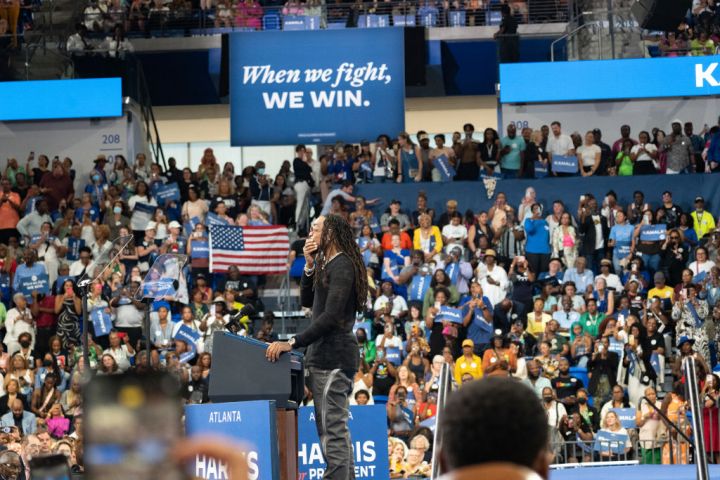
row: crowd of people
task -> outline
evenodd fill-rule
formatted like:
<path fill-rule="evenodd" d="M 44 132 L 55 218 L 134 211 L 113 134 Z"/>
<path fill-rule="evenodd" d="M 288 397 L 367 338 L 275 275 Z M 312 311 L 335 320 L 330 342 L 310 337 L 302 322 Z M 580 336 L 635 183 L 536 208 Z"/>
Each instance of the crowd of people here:
<path fill-rule="evenodd" d="M 128 33 L 148 34 L 162 30 L 178 30 L 182 36 L 188 29 L 207 28 L 238 28 L 254 30 L 283 28 L 281 19 L 287 18 L 313 17 L 320 19 L 314 28 L 327 28 L 328 23 L 339 23 L 349 27 L 359 27 L 360 15 L 373 15 L 386 16 L 388 26 L 394 25 L 394 18 L 402 17 L 403 24 L 439 26 L 476 25 L 488 25 L 493 21 L 499 23 L 501 4 L 507 4 L 519 23 L 537 23 L 551 21 L 561 21 L 567 18 L 567 6 L 553 0 L 487 2 L 478 0 L 433 0 L 380 2 L 346 1 L 322 2 L 318 0 L 266 0 L 262 1 L 252 0 L 93 0 L 84 9 L 83 22 L 89 32 L 108 32 L 120 23 Z M 451 12 L 462 12 L 462 20 L 452 19 Z M 495 20 L 491 20 L 491 12 L 497 12 Z M 270 20 L 265 22 L 266 14 Z"/>
<path fill-rule="evenodd" d="M 665 33 L 659 44 L 659 49 L 663 56 L 673 57 L 690 55 L 694 56 L 715 55 L 717 46 L 720 42 L 720 22 L 716 12 L 717 8 L 715 0 L 695 0 L 685 19 L 680 23 L 675 31 L 670 31 Z"/>
<path fill-rule="evenodd" d="M 715 324 L 720 320 L 720 234 L 702 196 L 691 205 L 674 204 L 672 192 L 636 192 L 630 205 L 619 205 L 615 192 L 589 192 L 575 205 L 538 203 L 536 191 L 530 187 L 519 205 L 510 205 L 501 190 L 487 211 L 446 198 L 446 211 L 434 211 L 419 187 L 415 207 L 393 200 L 386 211 L 372 210 L 378 200 L 352 194 L 356 182 L 418 182 L 444 180 L 434 168 L 425 168 L 424 158 L 456 160 L 457 179 L 473 180 L 496 171 L 506 178 L 522 177 L 528 146 L 511 126 L 502 140 L 487 129 L 484 142 L 474 142 L 472 126 L 466 124 L 464 133 L 446 148 L 440 135 L 431 149 L 423 131 L 416 146 L 404 132 L 395 141 L 384 135 L 373 144 L 329 146 L 316 161 L 310 149 L 298 144 L 293 161 L 286 161 L 272 178 L 261 161 L 238 172 L 206 148 L 197 171 L 178 167 L 171 158 L 166 169 L 139 153 L 133 158 L 96 156 L 90 173 L 77 174 L 72 159 L 30 154 L 24 162 L 10 158 L 0 181 L 0 316 L 2 332 L 0 419 L 12 432 L 2 439 L 28 453 L 38 438 L 44 449 L 66 448 L 74 466 L 81 469 L 82 373 L 91 370 L 105 376 L 127 371 L 165 370 L 181 379 L 186 402 L 207 403 L 213 332 L 227 327 L 233 314 L 249 303 L 262 312 L 259 290 L 266 278 L 246 275 L 233 266 L 224 274 L 210 272 L 208 257 L 192 246 L 206 241 L 209 216 L 240 226 L 283 224 L 295 235 L 287 266 L 295 270 L 311 220 L 320 215 L 342 215 L 353 227 L 368 270 L 371 288 L 365 317 L 358 318 L 356 329 L 361 366 L 354 379 L 353 404 L 384 403 L 387 408 L 392 476 L 410 476 L 426 472 L 432 449 L 432 421 L 436 414 L 440 368 L 449 364 L 456 387 L 485 376 L 512 376 L 530 384 L 546 407 L 555 442 L 588 441 L 602 429 L 620 430 L 611 408 L 633 405 L 653 416 L 641 398 L 664 395 L 667 414 L 682 418 L 682 392 L 665 385 L 666 372 L 680 379 L 679 359 L 695 355 L 705 377 L 717 365 Z M 186 292 L 152 304 L 150 332 L 142 331 L 146 306 L 133 296 L 159 254 L 187 253 Z M 82 356 L 82 308 L 77 283 L 122 235 L 133 237 L 116 263 L 88 287 L 88 310 L 110 316 L 109 329 L 91 321 L 88 365 Z M 667 173 L 696 169 L 706 160 L 710 171 L 716 168 L 713 136 L 696 139 L 687 123 L 667 144 Z M 254 323 L 245 319 L 240 332 L 269 342 L 277 339 L 272 312 L 265 312 Z M 618 158 L 630 143 L 635 167 L 644 161 L 654 166 L 658 157 L 643 160 L 628 127 L 623 127 L 607 158 Z M 541 151 L 575 147 L 557 128 L 545 141 L 541 130 L 531 133 Z M 583 175 L 613 174 L 613 162 L 601 169 L 604 147 L 586 145 L 600 155 Z M 655 439 L 658 422 L 639 422 L 639 440 Z M 199 334 L 195 346 L 176 337 L 182 326 Z M 718 378 L 703 385 L 708 398 L 717 399 Z M 160 195 L 176 185 L 177 196 Z M 714 439 L 711 448 L 720 452 L 720 442 Z M 579 158 L 593 158 L 577 148 Z"/>

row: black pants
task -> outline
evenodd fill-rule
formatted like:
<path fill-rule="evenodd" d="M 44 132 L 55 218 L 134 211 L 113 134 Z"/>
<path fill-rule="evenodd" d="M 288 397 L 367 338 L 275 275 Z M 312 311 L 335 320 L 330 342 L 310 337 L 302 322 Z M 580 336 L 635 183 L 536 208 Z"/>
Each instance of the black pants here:
<path fill-rule="evenodd" d="M 349 412 L 348 403 L 348 397 L 353 387 L 353 382 L 341 369 L 329 370 L 322 370 L 314 368 L 308 368 L 309 373 L 308 386 L 312 393 L 314 402 L 316 424 L 322 452 L 327 464 L 323 479 L 329 480 L 355 480 L 352 445 L 348 425 Z"/>
<path fill-rule="evenodd" d="M 550 258 L 550 254 L 540 254 L 526 253 L 526 258 L 531 269 L 536 275 L 538 275 L 543 272 L 548 271 L 548 267 Z"/>

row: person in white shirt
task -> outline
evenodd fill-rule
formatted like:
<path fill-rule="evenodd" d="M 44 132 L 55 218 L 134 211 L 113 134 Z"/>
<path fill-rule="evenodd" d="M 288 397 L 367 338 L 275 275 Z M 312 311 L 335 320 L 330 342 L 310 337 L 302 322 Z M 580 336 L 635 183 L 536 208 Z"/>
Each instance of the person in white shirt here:
<path fill-rule="evenodd" d="M 69 275 L 75 277 L 81 276 L 85 273 L 89 272 L 92 264 L 93 263 L 91 249 L 88 247 L 82 247 L 79 251 L 79 259 L 73 262 L 70 266 Z"/>
<path fill-rule="evenodd" d="M 564 155 L 562 156 L 574 155 L 575 152 L 572 140 L 568 135 L 562 134 L 560 122 L 554 121 L 551 125 L 552 135 L 549 136 L 547 143 L 546 149 L 549 154 L 551 159 L 553 155 Z"/>
<path fill-rule="evenodd" d="M 135 351 L 131 345 L 128 334 L 123 336 L 123 344 L 117 332 L 111 332 L 109 335 L 109 339 L 110 347 L 103 352 L 103 355 L 111 355 L 115 360 L 120 371 L 124 372 L 130 368 L 130 361 L 135 355 Z"/>
<path fill-rule="evenodd" d="M 466 227 L 462 223 L 462 214 L 456 211 L 451 215 L 450 223 L 444 226 L 441 233 L 446 253 L 449 253 L 455 247 L 459 247 L 464 250 L 464 247 L 467 241 L 468 232 Z"/>
<path fill-rule="evenodd" d="M 8 310 L 5 322 L 6 334 L 3 342 L 6 346 L 6 351 L 11 354 L 20 350 L 19 336 L 23 333 L 29 333 L 32 337 L 33 344 L 36 337 L 36 332 L 35 321 L 26 299 L 22 293 L 16 293 L 13 297 L 15 308 Z"/>
<path fill-rule="evenodd" d="M 609 271 L 612 266 L 612 261 L 608 259 L 602 259 L 600 263 L 600 274 L 595 277 L 596 282 L 601 276 L 605 281 L 608 289 L 613 289 L 615 293 L 621 293 L 623 290 L 623 286 L 619 276 Z"/>
<path fill-rule="evenodd" d="M 389 314 L 396 318 L 400 318 L 406 316 L 408 311 L 407 303 L 403 297 L 395 294 L 393 290 L 393 284 L 388 280 L 384 280 L 381 285 L 381 290 L 382 294 L 375 301 L 374 305 L 375 319 L 379 318 L 386 314 Z M 390 311 L 387 310 L 386 305 L 390 303 Z"/>
<path fill-rule="evenodd" d="M 375 344 L 377 349 L 382 348 L 386 350 L 389 348 L 393 348 L 402 349 L 402 341 L 400 337 L 396 335 L 394 321 L 391 316 L 386 316 L 385 319 L 384 332 L 376 337 Z"/>
<path fill-rule="evenodd" d="M 581 163 L 580 170 L 582 176 L 591 176 L 595 174 L 600 165 L 601 155 L 601 150 L 599 146 L 595 144 L 595 138 L 592 131 L 587 131 L 585 138 L 585 143 L 577 149 L 578 156 Z"/>
<path fill-rule="evenodd" d="M 542 391 L 542 402 L 547 414 L 548 426 L 553 429 L 559 429 L 562 419 L 568 415 L 564 405 L 561 403 L 556 401 L 552 387 L 545 387 Z"/>
<path fill-rule="evenodd" d="M 112 58 L 115 58 L 124 56 L 125 52 L 133 52 L 135 47 L 126 39 L 124 27 L 119 24 L 115 26 L 112 37 L 106 37 L 99 50 L 106 51 L 108 56 Z"/>
<path fill-rule="evenodd" d="M 478 267 L 478 280 L 486 297 L 490 300 L 493 306 L 496 305 L 506 297 L 509 284 L 507 273 L 504 269 L 496 264 L 496 254 L 494 250 L 486 250 L 484 260 L 484 268 Z"/>

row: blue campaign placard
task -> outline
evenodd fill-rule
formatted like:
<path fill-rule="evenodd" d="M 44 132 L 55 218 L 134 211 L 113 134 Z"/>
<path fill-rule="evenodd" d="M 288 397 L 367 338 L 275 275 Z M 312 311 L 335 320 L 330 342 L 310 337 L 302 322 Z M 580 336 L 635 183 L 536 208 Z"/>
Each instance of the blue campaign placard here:
<path fill-rule="evenodd" d="M 418 274 L 413 277 L 411 282 L 410 289 L 408 292 L 408 301 L 423 301 L 432 279 L 431 275 L 424 275 Z"/>
<path fill-rule="evenodd" d="M 385 349 L 385 356 L 389 362 L 397 367 L 402 363 L 402 354 L 399 348 L 392 347 Z"/>
<path fill-rule="evenodd" d="M 255 401 L 191 405 L 185 406 L 185 430 L 189 438 L 207 435 L 220 435 L 234 439 L 250 447 L 246 454 L 249 470 L 249 477 L 258 480 L 277 480 L 279 476 L 275 401 Z M 227 480 L 227 466 L 211 458 L 198 455 L 193 466 L 193 475 L 208 480 Z"/>
<path fill-rule="evenodd" d="M 231 144 L 235 146 L 310 143 L 358 142 L 364 138 L 375 138 L 378 131 L 404 131 L 404 39 L 402 29 L 388 29 L 375 30 L 355 29 L 296 31 L 238 32 L 229 35 L 230 55 Z"/>
<path fill-rule="evenodd" d="M 66 259 L 70 261 L 75 261 L 79 259 L 79 250 L 85 246 L 85 240 L 77 238 L 69 237 L 67 240 L 67 248 Z"/>
<path fill-rule="evenodd" d="M 177 183 L 169 183 L 167 184 L 160 184 L 157 189 L 155 193 L 156 200 L 158 204 L 163 205 L 167 202 L 180 202 L 180 191 Z"/>
<path fill-rule="evenodd" d="M 576 156 L 569 156 L 553 155 L 551 162 L 551 167 L 553 172 L 558 173 L 578 173 L 578 160 Z"/>
<path fill-rule="evenodd" d="M 462 313 L 462 309 L 445 306 L 442 306 L 439 313 L 435 316 L 435 323 L 439 323 L 445 321 L 447 321 L 461 325 L 463 317 Z"/>
<path fill-rule="evenodd" d="M 217 214 L 210 212 L 206 214 L 206 225 L 210 226 L 211 225 L 227 225 L 229 224 L 227 220 L 218 216 Z"/>
<path fill-rule="evenodd" d="M 94 330 L 94 335 L 98 337 L 103 336 L 107 336 L 110 332 L 112 328 L 112 322 L 111 313 L 104 307 L 100 307 L 98 308 L 93 308 L 90 314 Z"/>
<path fill-rule="evenodd" d="M 191 243 L 191 252 L 190 254 L 191 258 L 209 258 L 209 242 L 206 240 L 196 240 Z"/>
<path fill-rule="evenodd" d="M 610 410 L 615 412 L 622 426 L 627 429 L 632 429 L 637 428 L 636 419 L 636 409 L 632 408 L 614 408 Z"/>
<path fill-rule="evenodd" d="M 140 202 L 136 202 L 134 206 L 133 210 L 138 212 L 150 215 L 154 214 L 157 207 L 156 207 L 152 205 Z"/>
<path fill-rule="evenodd" d="M 351 406 L 348 424 L 354 453 L 355 479 L 389 480 L 389 461 L 387 453 L 387 438 L 386 409 L 384 405 L 374 405 L 370 406 Z M 317 432 L 314 407 L 300 407 L 298 411 L 298 459 L 299 479 L 306 480 L 322 480 L 325 464 Z"/>
<path fill-rule="evenodd" d="M 500 102 L 505 103 L 524 103 L 647 98 L 682 97 L 713 95 L 720 93 L 720 56 L 711 55 L 699 57 L 689 56 L 654 58 L 566 62 L 506 63 L 500 65 Z M 584 82 L 564 82 L 558 80 L 582 77 Z M 528 88 L 528 79 L 532 79 L 532 88 Z M 637 83 L 636 78 L 648 79 Z"/>
<path fill-rule="evenodd" d="M 441 178 L 443 182 L 447 182 L 452 181 L 456 174 L 456 172 L 446 155 L 441 155 L 433 160 L 433 164 L 440 174 Z"/>
<path fill-rule="evenodd" d="M 617 455 L 624 453 L 629 435 L 615 433 L 605 430 L 601 430 L 596 433 L 594 446 L 593 447 L 594 451 L 598 452 L 611 453 Z"/>
<path fill-rule="evenodd" d="M 19 278 L 19 290 L 23 295 L 27 297 L 29 302 L 32 303 L 32 292 L 35 291 L 47 295 L 50 293 L 49 280 L 48 274 L 42 273 L 43 274 L 23 277 Z"/>
<path fill-rule="evenodd" d="M 657 224 L 653 225 L 642 225 L 640 228 L 640 241 L 664 241 L 666 237 L 667 231 L 667 226 L 664 224 Z"/>

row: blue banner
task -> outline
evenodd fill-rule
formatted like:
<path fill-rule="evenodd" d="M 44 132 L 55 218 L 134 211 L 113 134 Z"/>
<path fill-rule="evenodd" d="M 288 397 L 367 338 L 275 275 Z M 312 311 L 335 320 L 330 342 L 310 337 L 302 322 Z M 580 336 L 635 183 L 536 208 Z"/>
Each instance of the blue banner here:
<path fill-rule="evenodd" d="M 48 295 L 50 291 L 48 274 L 44 273 L 38 275 L 33 275 L 19 278 L 19 291 L 27 298 L 29 303 L 32 303 L 32 292 L 37 291 L 40 293 Z"/>
<path fill-rule="evenodd" d="M 370 406 L 351 406 L 348 425 L 354 452 L 355 479 L 389 480 L 389 461 L 387 451 L 388 440 L 386 419 L 387 415 L 385 405 L 374 405 Z M 323 478 L 325 463 L 318 438 L 314 407 L 299 407 L 298 412 L 298 458 L 299 480 L 319 480 Z"/>
<path fill-rule="evenodd" d="M 402 363 L 402 354 L 399 348 L 390 347 L 385 349 L 385 356 L 389 362 L 397 367 Z"/>
<path fill-rule="evenodd" d="M 138 212 L 147 214 L 152 215 L 154 214 L 157 207 L 152 205 L 140 202 L 136 202 L 134 206 L 133 211 L 137 211 Z"/>
<path fill-rule="evenodd" d="M 462 324 L 463 317 L 462 313 L 462 309 L 445 306 L 440 307 L 440 313 L 437 314 L 435 318 L 435 323 L 439 323 L 445 321 L 447 321 L 458 324 Z"/>
<path fill-rule="evenodd" d="M 67 245 L 68 249 L 66 255 L 66 259 L 70 261 L 74 261 L 79 260 L 79 250 L 86 245 L 84 239 L 81 239 L 70 237 L 67 240 Z"/>
<path fill-rule="evenodd" d="M 169 183 L 167 184 L 160 184 L 157 188 L 155 195 L 157 201 L 159 205 L 163 205 L 167 202 L 180 202 L 180 191 L 177 183 Z"/>
<path fill-rule="evenodd" d="M 196 216 L 189 219 L 189 221 L 184 224 L 184 229 L 187 237 L 190 237 L 194 231 L 196 225 L 200 223 L 201 222 L 200 218 Z"/>
<path fill-rule="evenodd" d="M 500 102 L 505 103 L 525 103 L 597 100 L 678 97 L 717 95 L 720 91 L 720 71 L 717 67 L 720 57 L 716 56 L 694 56 L 570 62 L 505 63 L 500 65 Z M 561 82 L 557 79 L 583 78 L 584 82 Z M 532 79 L 532 88 L 528 88 L 528 79 Z M 636 78 L 644 78 L 643 82 L 636 82 Z"/>
<path fill-rule="evenodd" d="M 110 312 L 104 307 L 97 308 L 93 308 L 90 313 L 90 317 L 94 328 L 94 336 L 99 337 L 108 335 L 112 328 L 112 321 Z"/>
<path fill-rule="evenodd" d="M 279 478 L 275 401 L 249 401 L 225 403 L 189 405 L 185 406 L 185 431 L 189 438 L 210 435 L 219 435 L 235 439 L 240 443 L 249 446 L 249 450 L 246 454 L 250 478 L 258 480 L 275 480 Z M 193 466 L 192 476 L 213 480 L 227 480 L 227 465 L 214 459 L 198 455 Z"/>
<path fill-rule="evenodd" d="M 633 408 L 612 408 L 611 411 L 615 412 L 623 428 L 629 429 L 633 429 L 637 428 L 636 420 L 636 416 L 637 410 Z"/>
<path fill-rule="evenodd" d="M 410 289 L 408 292 L 408 301 L 423 301 L 432 279 L 432 276 L 426 275 L 417 274 L 413 278 L 411 282 Z"/>
<path fill-rule="evenodd" d="M 610 453 L 618 455 L 624 453 L 626 447 L 626 443 L 628 439 L 628 435 L 624 434 L 618 434 L 605 430 L 601 430 L 596 433 L 594 447 L 593 446 L 594 451 L 599 452 Z"/>
<path fill-rule="evenodd" d="M 666 237 L 667 228 L 665 224 L 656 224 L 654 225 L 642 225 L 640 228 L 640 241 L 664 241 Z"/>
<path fill-rule="evenodd" d="M 180 340 L 186 343 L 190 351 L 183 354 L 180 358 L 180 362 L 186 362 L 194 358 L 197 352 L 197 342 L 200 338 L 200 332 L 193 330 L 189 326 L 182 324 L 174 336 L 175 339 Z"/>
<path fill-rule="evenodd" d="M 31 245 L 41 241 L 43 239 L 43 235 L 39 234 L 35 234 L 37 235 L 32 235 L 30 241 Z M 56 239 L 56 237 L 50 235 L 45 238 L 45 241 L 50 243 L 54 243 Z"/>
<path fill-rule="evenodd" d="M 553 155 L 551 162 L 551 167 L 553 172 L 558 173 L 578 173 L 578 161 L 577 157 L 573 156 L 569 156 Z"/>
<path fill-rule="evenodd" d="M 194 240 L 191 244 L 191 252 L 190 254 L 191 258 L 209 258 L 209 242 L 206 240 Z"/>
<path fill-rule="evenodd" d="M 230 34 L 230 77 L 231 145 L 274 145 L 309 143 L 357 142 L 364 138 L 375 138 L 378 132 L 387 131 L 396 132 L 404 130 L 404 41 L 402 29 L 389 29 L 368 30 L 356 29 L 282 32 L 265 31 L 260 36 L 255 32 L 241 32 Z"/>
<path fill-rule="evenodd" d="M 208 212 L 206 216 L 206 224 L 207 226 L 214 225 L 229 225 L 229 222 L 223 218 L 220 218 L 217 214 L 210 212 Z"/>
<path fill-rule="evenodd" d="M 456 174 L 456 172 L 446 155 L 442 155 L 433 160 L 433 166 L 437 169 L 440 174 L 441 178 L 443 182 L 447 182 L 452 181 Z"/>

